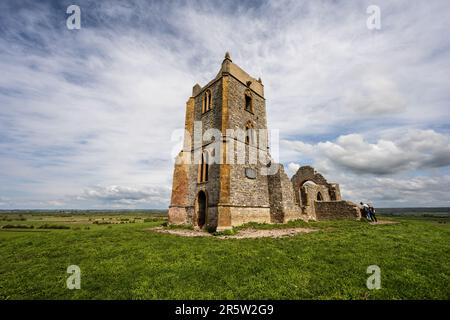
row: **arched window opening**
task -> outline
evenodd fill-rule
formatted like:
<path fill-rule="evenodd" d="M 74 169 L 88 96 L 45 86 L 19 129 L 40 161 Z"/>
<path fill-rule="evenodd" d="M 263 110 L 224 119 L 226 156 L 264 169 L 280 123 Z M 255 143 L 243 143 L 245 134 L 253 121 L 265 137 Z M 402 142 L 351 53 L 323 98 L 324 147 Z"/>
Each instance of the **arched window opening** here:
<path fill-rule="evenodd" d="M 253 113 L 253 106 L 252 95 L 250 90 L 246 90 L 245 95 L 245 110 L 249 112 Z"/>
<path fill-rule="evenodd" d="M 247 122 L 245 129 L 245 143 L 247 144 L 254 145 L 255 141 L 255 132 L 253 124 L 249 121 L 250 122 Z"/>
<path fill-rule="evenodd" d="M 204 113 L 212 109 L 212 97 L 211 90 L 209 89 L 207 89 L 204 94 L 202 102 L 202 113 Z"/>
<path fill-rule="evenodd" d="M 323 197 L 320 191 L 319 193 L 318 191 L 317 196 L 317 201 L 323 201 Z"/>
<path fill-rule="evenodd" d="M 303 191 L 299 191 L 301 192 L 302 205 L 305 207 L 306 207 L 311 205 L 310 200 L 310 196 L 309 191 L 307 187 L 303 188 Z"/>

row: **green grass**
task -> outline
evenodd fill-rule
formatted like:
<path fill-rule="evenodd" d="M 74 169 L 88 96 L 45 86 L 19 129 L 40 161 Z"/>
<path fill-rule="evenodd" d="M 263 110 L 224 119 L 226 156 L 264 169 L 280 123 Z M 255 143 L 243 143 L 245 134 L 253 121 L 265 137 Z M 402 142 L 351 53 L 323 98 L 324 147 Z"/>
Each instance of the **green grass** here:
<path fill-rule="evenodd" d="M 26 220 L 19 220 L 21 225 L 34 225 L 33 229 L 0 229 L 0 299 L 450 299 L 450 223 L 449 219 L 388 217 L 401 223 L 388 225 L 372 225 L 358 221 L 292 222 L 286 225 L 249 225 L 254 228 L 281 228 L 297 226 L 316 228 L 320 231 L 278 239 L 222 239 L 215 237 L 190 238 L 144 231 L 165 222 L 164 218 L 150 218 L 145 216 L 121 215 L 85 216 L 80 221 L 74 216 L 60 217 L 25 215 Z M 381 290 L 368 290 L 366 286 L 366 268 L 374 263 L 381 268 Z M 66 290 L 67 267 L 74 264 L 81 268 L 81 290 Z M 38 227 L 46 224 L 69 225 L 69 230 L 43 230 Z M 0 226 L 18 223 L 0 219 Z M 99 220 L 113 222 L 107 225 L 92 223 Z M 122 223 L 126 217 L 137 223 Z"/>

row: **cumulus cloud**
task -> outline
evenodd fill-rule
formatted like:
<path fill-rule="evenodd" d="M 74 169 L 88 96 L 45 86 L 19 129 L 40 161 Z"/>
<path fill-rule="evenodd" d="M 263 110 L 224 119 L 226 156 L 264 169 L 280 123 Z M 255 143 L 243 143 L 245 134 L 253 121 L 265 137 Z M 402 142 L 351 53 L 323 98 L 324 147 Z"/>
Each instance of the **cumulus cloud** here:
<path fill-rule="evenodd" d="M 291 162 L 287 165 L 286 169 L 286 173 L 291 176 L 295 174 L 298 170 L 300 167 L 301 166 L 297 163 Z"/>
<path fill-rule="evenodd" d="M 344 196 L 355 201 L 361 200 L 374 203 L 378 206 L 389 207 L 389 206 L 400 207 L 422 206 L 426 207 L 441 206 L 450 206 L 450 200 L 448 196 L 448 191 L 450 187 L 450 176 L 424 176 L 408 178 L 398 178 L 376 177 L 365 180 L 353 175 L 349 177 L 341 177 L 343 192 Z"/>
<path fill-rule="evenodd" d="M 405 132 L 386 135 L 374 142 L 370 142 L 361 134 L 352 134 L 339 136 L 335 141 L 320 142 L 314 145 L 296 141 L 284 141 L 282 145 L 297 152 L 299 158 L 306 156 L 327 163 L 323 165 L 329 172 L 330 168 L 344 169 L 359 174 L 366 174 L 385 175 L 397 173 L 402 171 L 445 167 L 450 165 L 450 136 L 438 133 L 432 130 L 409 130 Z"/>

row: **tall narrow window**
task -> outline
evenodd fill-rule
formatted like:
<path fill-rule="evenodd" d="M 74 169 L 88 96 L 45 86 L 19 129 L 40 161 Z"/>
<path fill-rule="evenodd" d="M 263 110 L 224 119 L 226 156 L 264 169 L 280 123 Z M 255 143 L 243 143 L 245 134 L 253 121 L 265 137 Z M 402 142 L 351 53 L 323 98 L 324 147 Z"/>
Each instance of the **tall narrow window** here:
<path fill-rule="evenodd" d="M 212 108 L 212 94 L 210 90 L 208 90 L 208 102 L 207 106 L 208 106 L 207 110 L 213 109 Z"/>
<path fill-rule="evenodd" d="M 204 155 L 204 166 L 203 170 L 204 174 L 204 182 L 208 181 L 209 163 L 208 165 L 209 161 L 209 156 L 207 152 L 205 152 Z"/>
<path fill-rule="evenodd" d="M 252 95 L 250 90 L 246 90 L 245 95 L 245 110 L 249 112 L 253 113 L 253 106 Z"/>
<path fill-rule="evenodd" d="M 245 131 L 245 140 L 246 144 L 250 144 L 253 145 L 255 141 L 254 134 L 255 136 L 254 127 L 252 123 L 253 122 L 248 121 L 246 124 Z"/>
<path fill-rule="evenodd" d="M 212 97 L 211 90 L 207 89 L 204 94 L 203 96 L 202 103 L 202 113 L 204 113 L 212 109 Z"/>
<path fill-rule="evenodd" d="M 202 155 L 201 159 L 201 163 L 199 164 L 198 181 L 199 183 L 208 181 L 209 169 L 208 161 L 209 163 L 209 161 L 207 152 L 203 152 Z"/>

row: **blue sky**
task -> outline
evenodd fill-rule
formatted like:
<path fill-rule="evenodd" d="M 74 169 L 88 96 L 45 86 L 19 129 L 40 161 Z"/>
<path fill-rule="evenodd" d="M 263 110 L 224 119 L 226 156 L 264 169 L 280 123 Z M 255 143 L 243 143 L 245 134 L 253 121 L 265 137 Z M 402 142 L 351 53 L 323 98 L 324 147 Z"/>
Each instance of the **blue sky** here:
<path fill-rule="evenodd" d="M 448 1 L 362 1 L 358 2 L 334 1 L 62 1 L 11 1 L 0 2 L 0 208 L 165 208 L 169 202 L 173 165 L 172 131 L 183 127 L 185 103 L 195 83 L 205 84 L 216 75 L 225 52 L 230 51 L 233 61 L 265 84 L 269 128 L 280 129 L 280 158 L 291 175 L 299 165 L 311 164 L 326 175 L 329 180 L 340 183 L 345 198 L 355 201 L 371 201 L 376 206 L 450 206 L 450 128 L 449 117 L 450 95 L 450 25 Z M 66 29 L 66 9 L 72 3 L 81 7 L 81 30 Z M 381 30 L 368 30 L 366 8 L 373 3 L 381 8 Z"/>

